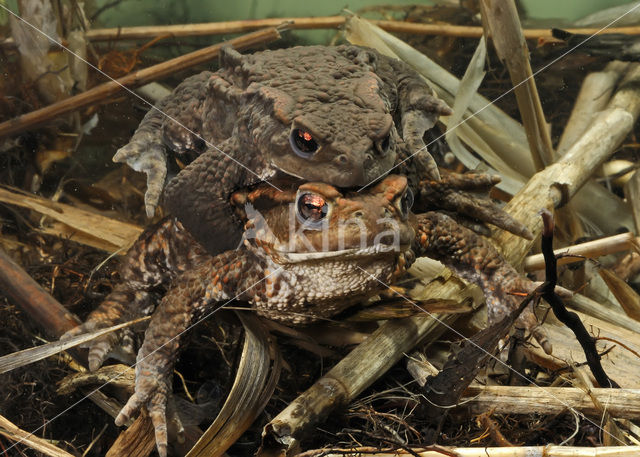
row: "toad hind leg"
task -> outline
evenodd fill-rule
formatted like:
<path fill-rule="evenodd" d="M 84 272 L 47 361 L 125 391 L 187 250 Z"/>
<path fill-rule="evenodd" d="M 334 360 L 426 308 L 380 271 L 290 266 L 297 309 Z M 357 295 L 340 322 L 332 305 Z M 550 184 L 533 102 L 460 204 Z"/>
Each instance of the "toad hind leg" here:
<path fill-rule="evenodd" d="M 155 304 L 153 290 L 160 285 L 169 283 L 176 275 L 209 257 L 206 253 L 174 219 L 168 218 L 148 229 L 140 236 L 122 260 L 119 268 L 121 281 L 98 307 L 92 312 L 84 323 L 64 334 L 60 339 L 64 339 L 121 323 L 131 319 L 147 315 L 152 311 Z M 116 332 L 92 340 L 89 344 L 88 362 L 90 370 L 97 370 L 115 347 L 128 359 L 133 359 L 134 352 L 131 328 Z"/>
<path fill-rule="evenodd" d="M 244 299 L 253 293 L 253 286 L 256 276 L 257 261 L 245 251 L 228 251 L 204 262 L 198 267 L 179 276 L 158 306 L 145 333 L 144 342 L 137 355 L 135 392 L 116 418 L 116 425 L 123 425 L 145 405 L 154 426 L 157 448 L 161 457 L 167 456 L 167 406 L 172 390 L 172 374 L 184 333 L 202 317 L 213 312 L 232 298 Z"/>

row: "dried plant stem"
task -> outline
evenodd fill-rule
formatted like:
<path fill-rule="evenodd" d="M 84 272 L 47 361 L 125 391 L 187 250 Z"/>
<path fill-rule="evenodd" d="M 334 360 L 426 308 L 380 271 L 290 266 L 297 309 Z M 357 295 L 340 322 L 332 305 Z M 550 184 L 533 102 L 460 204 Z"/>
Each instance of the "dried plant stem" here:
<path fill-rule="evenodd" d="M 273 27 L 248 34 L 228 41 L 204 48 L 127 75 L 115 81 L 109 81 L 80 94 L 71 97 L 38 110 L 22 115 L 0 124 L 0 138 L 17 134 L 42 124 L 54 118 L 102 101 L 117 94 L 121 94 L 122 86 L 129 88 L 139 87 L 155 80 L 163 78 L 173 73 L 208 61 L 216 57 L 223 46 L 232 46 L 237 49 L 241 49 L 276 40 L 280 37 L 279 31 Z"/>
<path fill-rule="evenodd" d="M 553 161 L 553 150 L 549 133 L 529 61 L 529 54 L 527 44 L 523 34 L 514 0 L 481 0 L 483 24 L 493 40 L 498 55 L 508 69 L 513 86 L 533 160 L 538 171 Z"/>
<path fill-rule="evenodd" d="M 608 308 L 589 298 L 579 294 L 575 294 L 571 299 L 567 300 L 567 304 L 572 309 L 605 322 L 610 323 L 618 327 L 640 334 L 640 322 L 630 318 L 624 313 Z"/>
<path fill-rule="evenodd" d="M 615 109 L 602 112 L 589 129 L 560 160 L 534 175 L 528 182 L 505 207 L 506 211 L 529 227 L 535 235 L 542 231 L 542 222 L 538 215 L 539 209 L 557 207 L 567 202 L 584 184 L 598 166 L 612 154 L 625 137 L 633 124 L 633 116 L 624 109 Z M 503 254 L 511 264 L 520 265 L 531 246 L 532 242 L 506 232 L 494 235 L 495 244 L 503 249 Z"/>
<path fill-rule="evenodd" d="M 556 156 L 562 156 L 580 137 L 589 127 L 596 115 L 606 107 L 617 84 L 629 67 L 629 63 L 615 61 L 609 63 L 602 71 L 589 74 L 584 80 L 568 121 L 566 125 L 556 151 Z M 584 235 L 582 224 L 578 215 L 579 211 L 574 208 L 574 202 L 569 202 L 565 207 L 559 210 L 556 214 L 557 223 L 570 239 L 578 239 Z M 587 186 L 595 186 L 595 183 L 588 183 Z M 615 198 L 612 194 L 611 198 Z"/>
<path fill-rule="evenodd" d="M 635 237 L 633 233 L 629 232 L 608 237 L 554 250 L 555 255 L 565 254 L 557 260 L 559 265 L 576 262 L 585 260 L 581 257 L 596 258 L 605 255 L 634 249 L 640 244 L 640 238 Z M 545 266 L 544 259 L 542 254 L 537 254 L 526 257 L 523 264 L 524 270 L 528 272 L 543 269 Z M 580 256 L 580 257 L 571 257 L 571 255 Z"/>
<path fill-rule="evenodd" d="M 562 413 L 569 407 L 590 416 L 599 416 L 602 412 L 591 399 L 590 395 L 596 397 L 607 409 L 612 416 L 618 418 L 637 418 L 640 414 L 640 389 L 620 389 L 594 388 L 588 393 L 579 388 L 565 387 L 495 386 L 472 386 L 466 390 L 461 401 L 465 408 L 469 408 L 472 414 L 478 414 L 489 410 L 497 414 L 530 414 L 553 415 Z M 562 399 L 562 403 L 557 401 L 557 397 Z"/>
<path fill-rule="evenodd" d="M 52 457 L 73 457 L 71 454 L 57 447 L 47 440 L 38 437 L 26 431 L 21 429 L 4 417 L 0 415 L 0 435 L 4 436 L 10 440 L 15 442 L 19 441 L 18 446 L 24 446 L 29 447 L 42 454 Z M 15 448 L 12 453 L 11 452 L 6 455 L 19 455 Z"/>
<path fill-rule="evenodd" d="M 86 38 L 92 41 L 137 40 L 147 40 L 157 36 L 169 34 L 175 37 L 182 37 L 216 35 L 247 32 L 268 27 L 275 27 L 284 22 L 290 22 L 290 29 L 334 29 L 343 26 L 345 22 L 345 16 L 328 16 L 324 17 L 307 17 L 273 18 L 189 24 L 183 24 L 94 29 L 87 31 Z M 372 21 L 385 30 L 390 32 L 473 38 L 480 38 L 483 34 L 483 27 L 453 25 L 447 24 L 425 24 L 385 20 Z M 630 35 L 640 35 L 640 26 L 609 28 L 602 31 L 598 28 L 572 28 L 562 29 L 568 32 L 577 34 L 610 33 L 622 33 Z M 542 38 L 548 39 L 552 37 L 551 29 L 523 29 L 525 39 L 535 40 Z M 3 47 L 13 45 L 13 39 L 8 39 L 2 42 Z"/>
<path fill-rule="evenodd" d="M 444 327 L 431 316 L 422 314 L 409 318 L 388 321 L 321 378 L 310 388 L 292 402 L 266 426 L 263 435 L 263 449 L 268 452 L 278 452 L 285 449 L 289 452 L 296 450 L 300 437 L 328 415 L 333 409 L 348 403 L 399 360 L 403 355 L 423 339 L 435 339 L 444 331 Z M 456 315 L 437 316 L 442 321 L 449 324 L 456 319 Z"/>
<path fill-rule="evenodd" d="M 9 298 L 10 302 L 18 306 L 46 332 L 51 337 L 59 337 L 65 332 L 78 325 L 78 321 L 56 300 L 48 293 L 18 265 L 0 250 L 0 290 Z"/>
<path fill-rule="evenodd" d="M 568 121 L 566 125 L 557 148 L 557 154 L 561 156 L 579 139 L 588 128 L 595 116 L 606 107 L 618 82 L 622 78 L 630 63 L 615 61 L 608 64 L 602 71 L 590 73 L 584 80 Z"/>

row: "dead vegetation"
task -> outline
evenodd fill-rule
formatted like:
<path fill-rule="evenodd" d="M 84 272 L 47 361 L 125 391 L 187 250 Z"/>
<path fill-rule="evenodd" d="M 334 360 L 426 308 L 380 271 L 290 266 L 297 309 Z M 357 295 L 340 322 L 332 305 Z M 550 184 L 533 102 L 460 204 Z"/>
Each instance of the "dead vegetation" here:
<path fill-rule="evenodd" d="M 407 302 L 390 291 L 382 309 L 403 317 L 381 322 L 377 313 L 363 321 L 352 316 L 306 330 L 288 329 L 230 312 L 198 326 L 176 370 L 176 397 L 187 419 L 187 439 L 177 451 L 186 454 L 213 420 L 214 425 L 189 455 L 219 455 L 231 444 L 229 455 L 248 455 L 261 448 L 261 456 L 300 452 L 304 455 L 488 455 L 484 446 L 511 447 L 509 456 L 527 455 L 527 446 L 564 445 L 545 448 L 546 456 L 629 456 L 638 454 L 640 408 L 638 294 L 637 200 L 638 174 L 616 179 L 637 167 L 638 63 L 612 62 L 580 53 L 578 48 L 547 69 L 546 65 L 567 49 L 556 40 L 537 47 L 533 39 L 549 36 L 549 30 L 540 31 L 496 30 L 488 0 L 481 2 L 488 28 L 507 45 L 528 39 L 529 50 L 479 47 L 478 4 L 450 10 L 420 7 L 401 12 L 382 9 L 383 25 L 456 74 L 451 76 L 389 34 L 349 15 L 328 18 L 295 20 L 286 27 L 346 27 L 346 40 L 400 56 L 416 67 L 455 110 L 441 129 L 449 128 L 439 159 L 442 165 L 459 170 L 478 167 L 499 173 L 504 182 L 494 194 L 538 235 L 543 227 L 537 210 L 564 206 L 557 213 L 556 248 L 576 245 L 575 252 L 598 261 L 571 258 L 572 263 L 557 268 L 561 285 L 581 293 L 568 301 L 595 342 L 605 373 L 622 388 L 606 389 L 596 384 L 573 332 L 555 320 L 544 303 L 538 307 L 553 349 L 553 355 L 514 334 L 512 350 L 498 353 L 496 336 L 479 344 L 498 358 L 483 356 L 466 363 L 469 386 L 447 382 L 460 392 L 435 408 L 429 385 L 434 375 L 457 356 L 484 325 L 478 294 L 445 272 L 436 281 L 427 280 L 426 265 L 419 264 L 397 289 L 417 305 L 437 300 L 438 321 L 426 312 L 408 316 L 391 301 Z M 90 69 L 65 76 L 94 85 L 51 101 L 50 86 L 22 77 L 21 50 L 5 41 L 0 54 L 9 71 L 0 86 L 0 211 L 3 248 L 24 271 L 3 264 L 1 356 L 54 340 L 72 321 L 66 313 L 37 318 L 23 303 L 41 304 L 45 293 L 54 298 L 44 308 L 55 311 L 58 302 L 81 319 L 103 299 L 117 281 L 117 257 L 136 237 L 145 223 L 140 175 L 111 165 L 111 154 L 126 141 L 147 107 Z M 154 448 L 148 419 L 142 416 L 124 433 L 112 422 L 132 382 L 107 382 L 115 373 L 108 367 L 91 376 L 67 356 L 57 356 L 0 374 L 0 452 L 9 455 L 148 455 Z M 113 73 L 128 87 L 139 86 L 213 59 L 220 45 L 152 65 L 144 59 L 145 45 L 128 42 L 125 48 L 99 45 L 103 41 L 159 38 L 157 29 L 87 32 L 83 42 L 89 61 Z M 493 233 L 493 239 L 511 261 L 535 276 L 546 264 L 534 255 L 539 246 L 507 234 Z M 280 20 L 256 23 L 184 26 L 165 42 L 181 36 L 278 25 Z M 234 39 L 255 47 L 276 39 L 279 31 L 270 29 Z M 537 86 L 516 97 L 501 96 L 533 72 Z M 600 165 L 613 158 L 626 161 L 628 167 L 608 175 Z M 41 285 L 20 298 L 28 282 L 25 273 Z M 506 51 L 513 70 L 499 62 Z M 486 102 L 498 98 L 496 105 L 484 110 Z M 616 235 L 620 226 L 634 234 Z M 532 157 L 532 144 L 542 151 Z M 493 448 L 489 455 L 507 455 Z M 434 442 L 446 448 L 428 448 Z"/>

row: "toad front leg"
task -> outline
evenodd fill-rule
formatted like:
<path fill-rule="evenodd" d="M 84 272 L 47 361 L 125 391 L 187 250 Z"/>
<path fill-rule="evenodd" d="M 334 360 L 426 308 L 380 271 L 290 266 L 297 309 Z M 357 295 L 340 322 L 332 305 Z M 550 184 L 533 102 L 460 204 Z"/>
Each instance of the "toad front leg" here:
<path fill-rule="evenodd" d="M 501 180 L 499 176 L 482 173 L 469 173 L 461 174 L 443 170 L 441 180 L 423 179 L 418 183 L 416 199 L 413 209 L 415 213 L 437 210 L 451 211 L 458 216 L 491 224 L 527 239 L 532 239 L 533 236 L 529 229 L 503 210 L 488 197 L 489 190 Z"/>
<path fill-rule="evenodd" d="M 489 325 L 499 321 L 519 305 L 522 299 L 522 293 L 528 293 L 535 289 L 536 284 L 520 275 L 500 254 L 488 240 L 455 222 L 451 217 L 437 212 L 428 212 L 417 216 L 415 250 L 417 255 L 429 256 L 440 261 L 461 277 L 480 286 L 483 290 L 487 304 Z M 547 353 L 551 353 L 551 346 L 544 333 L 539 327 L 531 304 L 521 315 L 517 322 L 531 333 Z"/>
<path fill-rule="evenodd" d="M 147 190 L 145 194 L 145 207 L 148 218 L 153 216 L 164 186 L 167 173 L 167 156 L 166 147 L 169 146 L 177 155 L 192 150 L 201 150 L 201 141 L 198 137 L 201 131 L 205 86 L 212 73 L 203 72 L 186 79 L 168 96 L 163 99 L 147 113 L 129 142 L 117 151 L 113 158 L 115 162 L 127 163 L 131 168 L 147 175 Z"/>
<path fill-rule="evenodd" d="M 186 272 L 178 277 L 157 308 L 145 333 L 144 342 L 137 355 L 135 392 L 116 418 L 116 425 L 124 425 L 143 405 L 147 408 L 154 427 L 157 447 L 161 457 L 167 456 L 167 416 L 177 424 L 180 431 L 181 427 L 175 411 L 166 409 L 172 390 L 172 381 L 173 369 L 183 336 L 199 319 L 212 313 L 226 302 L 235 298 L 244 299 L 253 296 L 253 288 L 260 272 L 257 260 L 246 251 L 229 251 L 204 261 L 198 268 Z"/>

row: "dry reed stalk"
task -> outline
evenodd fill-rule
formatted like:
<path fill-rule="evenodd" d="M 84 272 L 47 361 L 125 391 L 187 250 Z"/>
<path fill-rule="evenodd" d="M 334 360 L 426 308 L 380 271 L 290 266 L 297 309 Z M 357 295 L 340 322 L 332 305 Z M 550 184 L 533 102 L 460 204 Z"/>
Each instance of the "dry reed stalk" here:
<path fill-rule="evenodd" d="M 548 446 L 511 447 L 480 447 L 470 448 L 442 447 L 438 450 L 431 450 L 411 449 L 411 452 L 401 449 L 386 452 L 373 448 L 356 448 L 328 450 L 307 451 L 297 457 L 313 457 L 322 455 L 324 457 L 397 457 L 401 456 L 438 457 L 449 455 L 461 457 L 570 457 L 637 457 L 640 453 L 640 446 L 623 446 L 595 448 L 591 447 L 575 447 L 550 445 Z"/>
<path fill-rule="evenodd" d="M 183 37 L 216 35 L 247 32 L 268 27 L 275 27 L 285 22 L 290 23 L 290 29 L 337 29 L 345 24 L 345 16 L 327 16 L 325 17 L 290 17 L 189 24 L 172 24 L 153 26 L 145 26 L 93 29 L 86 32 L 86 38 L 91 41 L 140 40 L 148 40 L 158 36 L 168 34 L 175 37 Z M 371 21 L 386 31 L 400 33 L 409 33 L 419 35 L 432 35 L 469 38 L 480 38 L 483 34 L 482 27 L 445 24 L 425 24 L 386 20 Z M 569 28 L 563 29 L 570 33 L 591 35 L 598 32 L 603 34 L 620 33 L 631 35 L 640 35 L 640 27 L 635 26 L 627 27 L 614 27 L 603 30 L 599 28 Z M 529 40 L 552 39 L 551 29 L 523 29 L 524 37 Z M 10 38 L 2 42 L 1 46 L 14 46 L 13 40 Z"/>
<path fill-rule="evenodd" d="M 614 61 L 609 63 L 602 71 L 591 73 L 585 77 L 570 116 L 565 127 L 557 148 L 557 154 L 561 156 L 579 139 L 588 128 L 595 116 L 606 107 L 617 84 L 629 67 L 629 63 L 625 62 Z"/>
<path fill-rule="evenodd" d="M 43 439 L 21 429 L 4 417 L 0 415 L 0 435 L 4 436 L 15 443 L 20 447 L 26 446 L 44 455 L 52 457 L 73 457 L 73 455 L 61 449 L 54 445 L 48 440 Z M 13 455 L 13 453 L 23 455 L 18 449 L 14 449 L 14 451 L 10 453 L 8 451 L 7 455 Z"/>
<path fill-rule="evenodd" d="M 537 213 L 543 208 L 551 209 L 567 202 L 584 184 L 598 166 L 612 154 L 633 126 L 633 116 L 624 109 L 615 109 L 602 112 L 589 129 L 560 160 L 534 175 L 529 181 L 506 206 L 505 210 L 528 227 L 535 234 L 541 233 L 542 222 Z M 503 250 L 506 260 L 515 265 L 519 265 L 534 242 L 506 233 L 497 233 L 494 237 L 497 246 L 509 248 Z"/>
<path fill-rule="evenodd" d="M 499 57 L 508 69 L 514 89 L 519 110 L 521 115 L 532 157 L 538 171 L 542 169 L 553 161 L 553 149 L 547 124 L 544 115 L 530 64 L 528 47 L 523 34 L 514 0 L 481 0 L 481 5 L 483 25 L 492 39 Z"/>
<path fill-rule="evenodd" d="M 472 386 L 466 390 L 462 399 L 463 408 L 469 408 L 472 414 L 478 414 L 488 411 L 498 414 L 518 414 L 529 415 L 533 414 L 554 415 L 563 413 L 570 407 L 592 417 L 599 416 L 602 412 L 591 399 L 589 394 L 582 389 L 571 387 L 504 386 Z M 608 411 L 613 417 L 635 419 L 640 416 L 640 389 L 622 389 L 592 388 L 591 392 Z M 557 402 L 557 398 L 561 399 L 563 403 Z"/>
<path fill-rule="evenodd" d="M 0 123 L 0 138 L 17 134 L 40 125 L 54 118 L 94 104 L 120 93 L 124 87 L 131 89 L 165 77 L 176 72 L 208 61 L 218 56 L 221 48 L 225 46 L 231 46 L 237 49 L 241 49 L 270 42 L 281 37 L 277 28 L 270 28 L 255 32 L 227 41 L 201 49 L 130 74 L 116 80 L 109 81 L 84 92 L 48 106 Z"/>
<path fill-rule="evenodd" d="M 333 410 L 348 403 L 398 361 L 408 351 L 420 341 L 436 339 L 445 329 L 440 322 L 449 325 L 456 319 L 456 315 L 436 316 L 440 321 L 423 314 L 408 318 L 388 321 L 336 365 L 310 388 L 292 402 L 266 426 L 263 432 L 263 449 L 267 454 L 281 452 L 292 453 L 298 451 L 299 439 Z"/>
<path fill-rule="evenodd" d="M 99 214 L 84 210 L 62 203 L 57 202 L 29 193 L 12 189 L 0 188 L 0 202 L 18 206 L 35 211 L 61 223 L 52 225 L 42 228 L 43 232 L 73 240 L 112 253 L 129 247 L 142 232 L 142 228 L 138 226 L 103 216 Z"/>
<path fill-rule="evenodd" d="M 565 254 L 567 255 L 558 259 L 558 265 L 561 265 L 575 262 L 584 261 L 582 257 L 593 258 L 601 256 L 634 249 L 640 243 L 640 239 L 636 237 L 630 232 L 624 233 L 558 249 L 554 251 L 556 255 Z M 525 258 L 523 265 L 524 271 L 528 272 L 538 270 L 544 269 L 545 266 L 542 254 L 535 254 Z M 581 257 L 570 257 L 572 255 Z"/>

